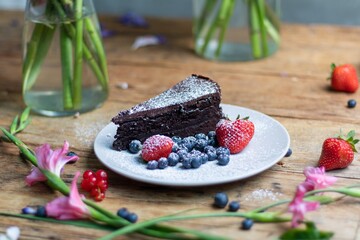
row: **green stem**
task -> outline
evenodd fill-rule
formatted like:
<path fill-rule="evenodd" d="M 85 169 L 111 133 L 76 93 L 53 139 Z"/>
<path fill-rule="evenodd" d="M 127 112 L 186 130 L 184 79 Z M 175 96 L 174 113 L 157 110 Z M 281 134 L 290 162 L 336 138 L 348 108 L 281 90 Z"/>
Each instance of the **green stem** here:
<path fill-rule="evenodd" d="M 261 57 L 262 55 L 261 41 L 260 32 L 260 27 L 259 18 L 257 17 L 257 13 L 256 6 L 254 2 L 254 0 L 250 0 L 248 1 L 249 7 L 249 15 L 250 29 L 249 27 L 250 35 L 250 39 L 252 51 L 253 58 L 256 59 Z"/>
<path fill-rule="evenodd" d="M 265 4 L 264 0 L 252 0 L 255 1 L 255 2 L 258 20 L 259 21 L 260 33 L 261 39 L 262 53 L 262 57 L 267 56 L 268 56 L 269 52 L 268 50 L 267 35 L 265 24 Z"/>
<path fill-rule="evenodd" d="M 89 36 L 93 43 L 97 54 L 96 55 L 98 58 L 99 64 L 100 62 L 101 69 L 104 75 L 104 78 L 99 79 L 103 89 L 107 90 L 108 88 L 108 80 L 109 80 L 107 68 L 107 64 L 105 52 L 101 39 L 100 35 L 99 37 L 99 32 L 95 27 L 93 23 L 89 17 L 85 17 L 85 25 L 87 30 L 86 32 Z"/>
<path fill-rule="evenodd" d="M 195 35 L 195 39 L 198 39 L 201 35 L 206 25 L 206 20 L 212 12 L 215 6 L 216 6 L 217 0 L 206 0 L 204 4 L 202 11 L 201 9 L 201 14 L 199 18 L 196 21 L 195 30 L 194 28 Z"/>
<path fill-rule="evenodd" d="M 234 12 L 235 0 L 229 0 L 229 2 L 227 6 L 225 6 L 224 12 L 225 16 L 223 16 L 224 18 L 222 25 L 221 25 L 218 39 L 218 43 L 217 48 L 215 53 L 215 57 L 218 58 L 220 55 L 223 44 L 225 37 L 227 31 L 229 26 L 228 27 L 231 18 Z M 224 5 L 224 2 L 223 3 Z"/>
<path fill-rule="evenodd" d="M 7 138 L 16 145 L 24 156 L 36 167 L 38 166 L 36 157 L 35 156 L 31 150 L 20 140 L 13 135 L 4 128 L 2 127 L 0 127 L 0 129 Z"/>
<path fill-rule="evenodd" d="M 81 106 L 82 98 L 82 87 L 83 55 L 83 21 L 82 17 L 83 13 L 82 14 L 83 1 L 81 0 L 77 0 L 75 3 L 75 30 L 74 57 L 75 61 L 74 62 L 74 66 L 73 71 L 74 69 L 73 78 L 74 78 L 73 83 L 73 102 L 74 108 L 78 108 Z"/>
<path fill-rule="evenodd" d="M 131 233 L 140 229 L 148 227 L 161 222 L 172 221 L 178 221 L 183 220 L 203 218 L 218 217 L 235 217 L 250 218 L 255 219 L 262 222 L 287 222 L 292 219 L 289 217 L 281 217 L 277 216 L 277 213 L 259 213 L 249 212 L 245 213 L 231 212 L 223 212 L 221 213 L 210 213 L 190 215 L 180 216 L 174 216 L 174 215 L 157 218 L 130 225 L 122 228 L 107 235 L 99 239 L 104 240 L 112 239 L 115 237 Z M 203 237 L 208 237 L 205 239 L 227 239 L 217 236 L 205 236 Z"/>
<path fill-rule="evenodd" d="M 72 73 L 71 75 L 73 61 L 72 60 L 72 42 L 70 38 L 69 38 L 67 34 L 64 25 L 60 26 L 60 42 L 61 56 L 62 70 L 63 92 L 63 101 L 64 109 L 72 109 L 73 107 L 72 92 Z"/>

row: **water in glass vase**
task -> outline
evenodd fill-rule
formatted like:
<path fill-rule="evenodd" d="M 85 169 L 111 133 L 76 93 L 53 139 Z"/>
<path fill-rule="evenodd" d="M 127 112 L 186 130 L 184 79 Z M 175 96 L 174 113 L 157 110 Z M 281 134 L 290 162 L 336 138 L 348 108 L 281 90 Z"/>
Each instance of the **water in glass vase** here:
<path fill-rule="evenodd" d="M 50 1 L 43 6 L 44 14 L 40 14 L 35 16 L 31 15 L 34 11 L 30 11 L 26 15 L 23 36 L 23 97 L 25 104 L 37 113 L 48 116 L 66 116 L 89 111 L 100 106 L 107 99 L 108 93 L 108 80 L 106 60 L 101 38 L 99 32 L 97 16 L 93 11 L 88 11 L 92 9 L 91 1 L 84 0 L 91 6 L 84 7 L 81 17 L 77 18 L 73 15 L 75 11 L 68 11 L 70 17 L 64 18 L 60 7 L 58 15 L 57 9 L 50 5 Z M 27 5 L 32 5 L 31 0 Z M 30 10 L 32 6 L 27 6 Z M 61 20 L 58 16 L 62 16 Z M 81 25 L 77 23 L 81 21 Z"/>

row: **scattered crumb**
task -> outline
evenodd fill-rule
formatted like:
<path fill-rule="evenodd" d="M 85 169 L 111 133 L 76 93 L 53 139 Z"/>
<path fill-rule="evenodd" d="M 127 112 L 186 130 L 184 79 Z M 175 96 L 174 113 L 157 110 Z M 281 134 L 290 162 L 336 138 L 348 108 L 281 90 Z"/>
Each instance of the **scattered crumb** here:
<path fill-rule="evenodd" d="M 120 82 L 116 84 L 116 87 L 122 89 L 126 90 L 124 89 L 128 89 L 129 86 L 127 82 Z"/>
<path fill-rule="evenodd" d="M 80 117 L 80 113 L 78 112 L 77 111 L 74 115 L 74 118 L 79 118 Z"/>
<path fill-rule="evenodd" d="M 282 167 L 285 166 L 285 163 L 281 161 L 280 161 L 276 164 Z"/>

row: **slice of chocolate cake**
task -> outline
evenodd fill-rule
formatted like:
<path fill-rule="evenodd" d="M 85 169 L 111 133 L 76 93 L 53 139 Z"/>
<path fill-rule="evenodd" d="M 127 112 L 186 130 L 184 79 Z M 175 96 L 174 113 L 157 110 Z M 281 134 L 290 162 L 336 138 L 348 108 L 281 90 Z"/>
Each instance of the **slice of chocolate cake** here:
<path fill-rule="evenodd" d="M 155 97 L 150 99 L 131 108 L 120 112 L 111 121 L 118 125 L 117 132 L 113 146 L 116 150 L 121 150 L 126 149 L 128 145 L 132 140 L 137 139 L 142 142 L 147 138 L 153 135 L 158 134 L 184 137 L 193 135 L 197 133 L 206 133 L 212 130 L 215 130 L 215 126 L 222 116 L 222 110 L 220 106 L 221 96 L 220 86 L 215 82 L 206 77 L 198 75 L 193 75 Z"/>

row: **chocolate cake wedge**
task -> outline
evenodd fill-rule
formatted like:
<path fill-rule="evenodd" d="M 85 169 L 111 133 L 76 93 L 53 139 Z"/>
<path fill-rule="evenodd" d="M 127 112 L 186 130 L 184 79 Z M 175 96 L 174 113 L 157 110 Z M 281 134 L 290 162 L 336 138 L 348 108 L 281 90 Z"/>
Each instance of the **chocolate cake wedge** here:
<path fill-rule="evenodd" d="M 184 137 L 194 135 L 198 133 L 207 133 L 215 129 L 216 125 L 222 116 L 222 110 L 220 106 L 221 98 L 221 91 L 219 85 L 214 81 L 204 76 L 194 74 L 178 83 L 171 88 L 152 98 L 129 109 L 119 112 L 116 116 L 112 118 L 112 122 L 118 125 L 117 131 L 113 145 L 114 149 L 119 150 L 127 149 L 128 145 L 132 140 L 136 139 L 142 142 L 147 138 L 156 134 L 160 134 L 172 137 L 177 136 Z"/>

